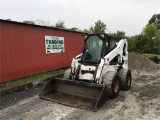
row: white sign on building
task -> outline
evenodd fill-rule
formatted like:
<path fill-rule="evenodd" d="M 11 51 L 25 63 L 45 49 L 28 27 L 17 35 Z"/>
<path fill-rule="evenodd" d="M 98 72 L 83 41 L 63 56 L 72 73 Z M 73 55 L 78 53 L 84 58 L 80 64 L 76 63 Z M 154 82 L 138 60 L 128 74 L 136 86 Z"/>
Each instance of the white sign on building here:
<path fill-rule="evenodd" d="M 65 52 L 64 39 L 64 37 L 50 36 L 45 36 L 45 42 L 46 54 L 54 53 L 58 53 Z"/>

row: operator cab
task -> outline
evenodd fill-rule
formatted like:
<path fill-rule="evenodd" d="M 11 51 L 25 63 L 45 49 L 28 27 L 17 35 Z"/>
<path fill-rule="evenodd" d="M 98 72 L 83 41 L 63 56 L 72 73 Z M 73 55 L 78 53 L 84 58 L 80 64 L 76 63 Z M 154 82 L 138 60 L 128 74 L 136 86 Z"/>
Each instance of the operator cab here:
<path fill-rule="evenodd" d="M 100 63 L 101 58 L 103 58 L 105 56 L 116 47 L 116 42 L 113 36 L 103 33 L 98 33 L 96 34 L 91 34 L 87 35 L 87 37 L 85 39 L 84 43 L 84 47 L 82 57 L 82 63 L 87 63 L 96 64 Z"/>

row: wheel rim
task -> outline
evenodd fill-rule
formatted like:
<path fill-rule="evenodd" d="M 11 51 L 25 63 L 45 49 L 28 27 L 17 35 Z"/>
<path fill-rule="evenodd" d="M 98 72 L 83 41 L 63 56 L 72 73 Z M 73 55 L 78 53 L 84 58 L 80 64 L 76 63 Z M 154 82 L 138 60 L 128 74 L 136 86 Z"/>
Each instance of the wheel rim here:
<path fill-rule="evenodd" d="M 119 85 L 120 83 L 118 78 L 116 78 L 114 82 L 114 92 L 117 93 L 119 89 Z"/>
<path fill-rule="evenodd" d="M 127 79 L 127 86 L 129 87 L 131 83 L 131 76 L 129 75 Z"/>

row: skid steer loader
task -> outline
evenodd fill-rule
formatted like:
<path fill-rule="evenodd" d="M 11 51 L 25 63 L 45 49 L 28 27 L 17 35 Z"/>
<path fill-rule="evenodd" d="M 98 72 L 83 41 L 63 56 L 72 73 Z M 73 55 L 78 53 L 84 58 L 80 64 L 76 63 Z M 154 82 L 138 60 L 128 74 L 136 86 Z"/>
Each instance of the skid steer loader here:
<path fill-rule="evenodd" d="M 131 86 L 131 72 L 128 68 L 128 53 L 127 49 L 128 45 L 126 40 L 123 39 L 116 43 L 114 37 L 108 34 L 102 33 L 97 34 L 89 34 L 85 36 L 83 52 L 72 60 L 71 66 L 65 73 L 63 78 L 51 78 L 42 91 L 40 92 L 39 97 L 48 100 L 74 107 L 90 110 L 95 110 L 100 107 L 106 102 L 108 98 L 116 98 L 119 94 L 120 90 L 129 90 Z"/>

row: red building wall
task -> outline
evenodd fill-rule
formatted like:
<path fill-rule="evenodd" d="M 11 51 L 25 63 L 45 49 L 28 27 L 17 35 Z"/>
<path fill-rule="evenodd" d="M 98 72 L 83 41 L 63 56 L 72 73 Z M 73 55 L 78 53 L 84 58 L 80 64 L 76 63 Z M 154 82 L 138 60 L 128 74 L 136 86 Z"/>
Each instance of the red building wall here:
<path fill-rule="evenodd" d="M 72 58 L 79 54 L 83 45 L 83 34 L 79 32 L 73 32 L 65 30 L 56 29 L 34 25 L 29 25 L 21 23 L 4 21 L 5 20 L 0 20 L 0 41 L 1 67 L 0 74 L 1 78 L 0 83 L 5 82 L 16 79 L 43 72 L 65 67 L 70 65 Z M 63 53 L 58 53 L 46 54 L 45 47 L 45 36 L 55 36 L 64 37 L 65 47 L 65 52 Z"/>

